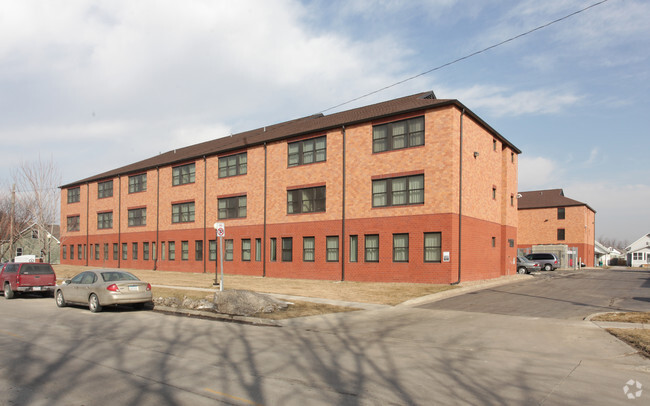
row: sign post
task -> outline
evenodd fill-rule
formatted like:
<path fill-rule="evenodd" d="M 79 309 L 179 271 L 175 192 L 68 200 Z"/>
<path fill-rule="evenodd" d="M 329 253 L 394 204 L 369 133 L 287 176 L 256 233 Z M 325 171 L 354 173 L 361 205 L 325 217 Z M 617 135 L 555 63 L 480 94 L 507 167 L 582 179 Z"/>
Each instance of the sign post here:
<path fill-rule="evenodd" d="M 224 223 L 214 223 L 214 227 L 216 231 L 216 235 L 219 239 L 220 251 L 219 256 L 220 260 L 221 278 L 220 282 L 217 282 L 217 270 L 215 269 L 215 285 L 219 284 L 219 290 L 223 292 L 223 237 L 225 237 L 225 227 Z M 217 266 L 217 261 L 215 261 L 215 267 Z"/>

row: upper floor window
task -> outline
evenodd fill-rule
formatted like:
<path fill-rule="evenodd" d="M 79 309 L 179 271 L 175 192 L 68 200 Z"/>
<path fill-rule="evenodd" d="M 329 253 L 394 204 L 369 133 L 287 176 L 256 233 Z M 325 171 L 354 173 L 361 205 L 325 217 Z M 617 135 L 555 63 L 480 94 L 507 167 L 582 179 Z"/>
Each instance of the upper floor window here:
<path fill-rule="evenodd" d="M 105 213 L 98 213 L 97 218 L 97 228 L 100 229 L 111 229 L 113 226 L 113 213 L 111 212 L 107 212 Z"/>
<path fill-rule="evenodd" d="M 194 222 L 195 218 L 195 202 L 188 202 L 186 203 L 172 204 L 172 223 L 179 223 Z"/>
<path fill-rule="evenodd" d="M 558 208 L 557 211 L 557 219 L 565 219 L 565 208 Z"/>
<path fill-rule="evenodd" d="M 114 196 L 113 195 L 113 180 L 108 181 L 104 182 L 99 182 L 98 185 L 98 199 L 110 197 Z"/>
<path fill-rule="evenodd" d="M 424 204 L 424 175 L 415 175 L 413 176 L 401 177 L 385 179 L 373 180 L 372 185 L 373 194 L 372 207 L 378 207 L 416 204 Z"/>
<path fill-rule="evenodd" d="M 133 193 L 137 192 L 146 191 L 147 187 L 147 174 L 146 173 L 142 174 L 129 176 L 129 193 Z"/>
<path fill-rule="evenodd" d="M 146 225 L 146 208 L 139 208 L 135 209 L 128 209 L 128 227 L 137 226 L 142 226 Z"/>
<path fill-rule="evenodd" d="M 172 169 L 172 185 L 174 186 L 192 183 L 196 182 L 195 181 L 195 163 L 174 167 Z"/>
<path fill-rule="evenodd" d="M 287 191 L 287 214 L 299 213 L 320 212 L 326 211 L 326 189 L 324 185 L 319 187 L 291 190 Z"/>
<path fill-rule="evenodd" d="M 67 190 L 67 203 L 72 203 L 79 202 L 80 200 L 80 187 L 75 187 L 77 188 L 72 188 Z"/>
<path fill-rule="evenodd" d="M 219 178 L 229 177 L 231 176 L 242 175 L 247 173 L 247 153 L 246 152 L 238 154 L 224 157 L 220 157 L 218 162 L 219 172 Z"/>
<path fill-rule="evenodd" d="M 288 167 L 308 164 L 316 162 L 321 162 L 326 161 L 326 136 L 322 136 L 320 137 L 294 142 L 288 144 Z"/>
<path fill-rule="evenodd" d="M 379 125 L 373 127 L 373 153 L 406 148 L 424 145 L 424 116 L 415 118 Z"/>
<path fill-rule="evenodd" d="M 218 219 L 239 218 L 245 218 L 247 214 L 247 196 L 234 196 L 236 197 L 220 198 L 218 200 Z"/>
<path fill-rule="evenodd" d="M 73 216 L 67 217 L 67 231 L 79 231 L 80 229 L 80 216 L 76 215 L 78 216 Z"/>

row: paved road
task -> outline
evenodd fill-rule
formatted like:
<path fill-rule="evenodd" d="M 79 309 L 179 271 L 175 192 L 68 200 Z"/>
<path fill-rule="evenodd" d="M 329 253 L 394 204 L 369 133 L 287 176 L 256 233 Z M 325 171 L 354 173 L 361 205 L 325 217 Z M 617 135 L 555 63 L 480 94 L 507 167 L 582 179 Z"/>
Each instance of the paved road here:
<path fill-rule="evenodd" d="M 583 319 L 593 313 L 619 311 L 650 311 L 650 270 L 594 270 L 539 272 L 532 280 L 483 290 L 419 306 L 424 309 L 455 310 L 473 312 L 520 316 L 565 319 Z"/>
<path fill-rule="evenodd" d="M 128 311 L 112 309 L 94 315 L 85 308 L 56 308 L 53 299 L 22 298 L 9 301 L 0 298 L 0 405 L 155 405 L 351 405 L 630 405 L 622 389 L 631 378 L 650 388 L 650 362 L 597 326 L 584 320 L 497 314 L 476 311 L 439 309 L 403 306 L 291 320 L 282 327 L 262 327 L 166 315 L 149 311 Z M 635 404 L 649 404 L 648 388 Z M 571 303 L 557 298 L 547 303 Z M 481 295 L 466 295 L 464 299 L 473 300 Z"/>

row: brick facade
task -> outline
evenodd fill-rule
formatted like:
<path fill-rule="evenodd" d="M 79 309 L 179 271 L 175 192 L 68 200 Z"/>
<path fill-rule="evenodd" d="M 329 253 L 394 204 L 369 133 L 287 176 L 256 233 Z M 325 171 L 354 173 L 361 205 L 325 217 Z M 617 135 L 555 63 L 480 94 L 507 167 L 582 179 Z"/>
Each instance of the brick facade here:
<path fill-rule="evenodd" d="M 165 154 L 164 161 L 146 161 L 62 187 L 61 219 L 64 223 L 69 216 L 79 216 L 79 231 L 69 231 L 62 226 L 62 263 L 98 266 L 192 272 L 215 272 L 215 261 L 210 258 L 210 242 L 215 245 L 214 222 L 225 222 L 227 240 L 232 241 L 232 261 L 224 261 L 225 273 L 279 277 L 336 280 L 434 283 L 451 283 L 461 281 L 491 278 L 515 273 L 517 210 L 513 200 L 517 190 L 517 156 L 520 151 L 457 101 L 426 100 L 420 94 L 418 100 L 406 98 L 315 119 L 316 123 L 303 132 L 305 125 L 301 120 L 232 136 L 233 143 L 243 139 L 242 146 L 214 148 L 195 146 Z M 373 152 L 373 126 L 422 117 L 424 124 L 424 143 L 400 149 Z M 423 177 L 423 202 L 373 208 L 373 181 L 410 177 Z M 325 211 L 301 213 L 288 213 L 288 191 L 315 187 L 325 187 Z M 289 143 L 320 138 L 326 139 L 326 156 L 322 161 L 292 166 L 288 164 Z M 246 200 L 246 216 L 218 220 L 219 199 L 244 196 Z M 219 158 L 246 153 L 246 174 L 219 178 Z M 194 164 L 194 181 L 172 187 L 173 167 Z M 440 233 L 440 246 L 428 249 L 439 253 L 440 261 L 425 261 L 425 233 Z M 192 221 L 175 222 L 171 211 L 174 204 L 194 205 Z M 365 236 L 377 235 L 379 244 L 377 261 L 365 261 Z M 146 174 L 147 184 L 145 191 L 129 193 L 129 176 Z M 129 210 L 146 209 L 146 225 L 129 224 Z M 113 212 L 113 227 L 98 229 L 97 214 Z M 98 183 L 113 180 L 112 197 L 98 198 Z M 282 239 L 292 239 L 292 261 L 282 260 Z M 313 242 L 313 262 L 303 257 L 304 237 Z M 68 189 L 80 188 L 80 202 L 67 203 Z M 333 244 L 338 237 L 338 250 L 330 250 L 333 260 L 327 256 L 327 237 Z M 357 238 L 356 261 L 350 252 L 350 238 Z M 394 238 L 408 242 L 408 249 L 394 247 Z M 175 258 L 169 259 L 170 241 L 175 247 Z M 272 239 L 276 245 L 275 261 L 271 256 Z M 423 106 L 405 108 L 405 103 Z"/>

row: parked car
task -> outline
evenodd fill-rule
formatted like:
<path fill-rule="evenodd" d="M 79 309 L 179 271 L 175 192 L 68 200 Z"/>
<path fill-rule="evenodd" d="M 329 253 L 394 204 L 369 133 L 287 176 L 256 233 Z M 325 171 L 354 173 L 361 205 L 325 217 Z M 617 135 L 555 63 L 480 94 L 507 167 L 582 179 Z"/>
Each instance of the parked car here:
<path fill-rule="evenodd" d="M 0 286 L 6 299 L 13 299 L 17 293 L 32 292 L 40 293 L 44 296 L 51 295 L 56 284 L 56 276 L 52 266 L 48 263 L 14 263 L 10 262 L 5 264 L 0 273 Z"/>
<path fill-rule="evenodd" d="M 538 271 L 542 268 L 538 262 L 532 261 L 522 256 L 517 256 L 517 273 L 522 274 L 527 274 L 536 271 Z"/>
<path fill-rule="evenodd" d="M 546 271 L 553 271 L 559 268 L 559 261 L 555 254 L 549 253 L 533 253 L 526 255 L 526 258 L 533 261 L 538 262 L 542 268 Z"/>
<path fill-rule="evenodd" d="M 83 272 L 57 286 L 55 290 L 55 300 L 58 307 L 64 307 L 68 304 L 88 305 L 91 312 L 100 312 L 104 306 L 123 304 L 129 304 L 140 309 L 152 301 L 151 284 L 140 280 L 134 275 L 126 271 L 107 269 L 97 269 Z"/>

